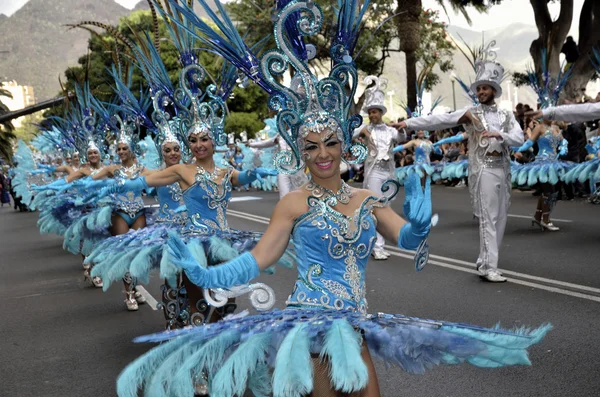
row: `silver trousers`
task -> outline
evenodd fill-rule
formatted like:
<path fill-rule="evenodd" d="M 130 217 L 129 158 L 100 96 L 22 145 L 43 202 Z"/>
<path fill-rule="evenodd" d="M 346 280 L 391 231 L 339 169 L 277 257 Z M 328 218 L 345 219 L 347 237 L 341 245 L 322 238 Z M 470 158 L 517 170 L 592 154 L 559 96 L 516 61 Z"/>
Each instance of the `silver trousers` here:
<path fill-rule="evenodd" d="M 511 189 L 507 184 L 507 179 L 503 168 L 483 168 L 478 191 L 479 212 L 480 251 L 477 263 L 484 272 L 498 269 L 499 249 L 502 243 L 504 233 L 507 221 L 508 203 L 506 199 L 506 189 Z"/>
<path fill-rule="evenodd" d="M 385 171 L 376 168 L 370 171 L 364 182 L 363 187 L 377 194 L 378 198 L 382 196 L 382 187 L 385 181 L 386 181 L 393 177 L 389 172 Z M 381 234 L 377 233 L 377 239 L 375 243 L 374 250 L 376 251 L 380 251 L 384 249 L 385 241 L 384 237 Z"/>

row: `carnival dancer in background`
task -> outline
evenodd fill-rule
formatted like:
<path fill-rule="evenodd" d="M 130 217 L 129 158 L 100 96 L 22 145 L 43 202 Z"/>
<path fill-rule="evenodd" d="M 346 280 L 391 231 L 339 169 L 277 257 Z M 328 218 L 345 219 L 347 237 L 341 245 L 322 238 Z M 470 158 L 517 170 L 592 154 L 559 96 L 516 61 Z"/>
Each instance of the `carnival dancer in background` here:
<path fill-rule="evenodd" d="M 354 132 L 354 137 L 363 136 L 368 148 L 368 156 L 364 164 L 364 177 L 363 188 L 381 194 L 381 188 L 386 181 L 394 178 L 395 161 L 392 150 L 403 138 L 397 129 L 385 125 L 382 118 L 388 110 L 384 105 L 387 80 L 373 76 L 367 76 L 364 81 L 366 85 L 375 84 L 365 90 L 365 99 L 363 110 L 368 114 L 369 124 L 358 128 Z M 375 260 L 384 260 L 389 258 L 390 254 L 384 249 L 385 241 L 384 237 L 378 233 L 376 242 L 372 254 Z"/>
<path fill-rule="evenodd" d="M 506 282 L 498 268 L 499 253 L 506 224 L 511 193 L 510 146 L 519 146 L 523 144 L 523 133 L 512 112 L 500 109 L 494 100 L 502 96 L 501 82 L 505 75 L 503 66 L 494 61 L 496 55 L 490 48 L 496 43 L 491 41 L 476 63 L 477 73 L 475 81 L 471 86 L 471 90 L 477 93 L 480 105 L 451 113 L 411 119 L 400 123 L 400 127 L 405 127 L 410 130 L 437 130 L 450 128 L 464 123 L 467 132 L 435 142 L 436 147 L 445 143 L 460 142 L 468 138 L 469 142 L 469 162 L 468 179 L 474 213 L 479 218 L 480 250 L 476 265 L 481 277 L 490 282 Z"/>
<path fill-rule="evenodd" d="M 530 134 L 526 142 L 521 147 L 511 148 L 518 152 L 528 151 L 537 142 L 539 149 L 534 161 L 523 164 L 513 163 L 512 168 L 512 182 L 520 186 L 526 185 L 532 187 L 539 184 L 542 193 L 538 199 L 536 212 L 532 219 L 532 225 L 538 225 L 542 230 L 555 231 L 560 229 L 551 222 L 550 215 L 555 206 L 559 192 L 557 191 L 556 186 L 565 176 L 568 171 L 577 164 L 571 162 L 558 160 L 560 156 L 565 156 L 568 151 L 568 142 L 563 137 L 560 128 L 555 122 L 544 121 L 536 126 Z M 546 66 L 547 52 L 542 51 L 542 80 L 538 79 L 536 72 L 532 70 L 528 71 L 528 75 L 531 85 L 538 96 L 540 106 L 543 110 L 558 102 L 560 92 L 570 77 L 570 73 L 559 73 L 556 79 L 550 79 Z"/>
<path fill-rule="evenodd" d="M 266 127 L 260 132 L 266 132 L 268 136 L 268 139 L 260 141 L 251 142 L 247 143 L 249 147 L 257 149 L 265 149 L 274 147 L 278 148 L 272 157 L 274 159 L 278 152 L 289 152 L 289 148 L 285 140 L 276 133 L 277 129 L 276 122 L 276 111 L 270 110 L 269 113 L 270 118 L 264 120 Z M 293 174 L 277 173 L 277 183 L 280 200 L 289 193 L 298 189 L 309 181 L 305 173 L 301 172 Z"/>
<path fill-rule="evenodd" d="M 188 220 L 182 231 L 197 247 L 197 260 L 213 265 L 236 256 L 255 243 L 256 234 L 230 230 L 226 217 L 226 210 L 233 186 L 243 186 L 251 183 L 259 177 L 277 174 L 272 170 L 257 168 L 239 172 L 231 167 L 224 168 L 216 166 L 214 159 L 215 148 L 226 143 L 227 137 L 223 130 L 225 119 L 225 106 L 222 98 L 216 94 L 217 88 L 210 85 L 207 89 L 208 101 L 201 102 L 199 98 L 203 91 L 197 90 L 194 94 L 188 86 L 184 91 L 192 104 L 189 113 L 181 116 L 180 125 L 185 125 L 188 129 L 184 131 L 189 149 L 194 160 L 191 164 L 176 164 L 162 170 L 137 177 L 120 184 L 112 184 L 101 191 L 100 196 L 110 193 L 118 196 L 130 191 L 141 191 L 149 188 L 179 184 L 187 212 Z M 213 312 L 205 303 L 203 296 L 204 292 L 200 290 L 197 294 L 188 297 L 195 304 L 191 305 L 191 324 L 199 324 L 220 318 L 235 311 L 235 303 L 228 304 L 218 312 Z M 181 72 L 183 76 L 187 73 L 202 77 L 206 74 L 200 65 L 190 65 Z M 149 248 L 159 247 L 162 251 L 163 239 L 158 237 L 154 244 L 144 247 Z M 186 77 L 181 77 L 180 84 L 186 84 Z M 221 93 L 225 98 L 229 97 L 229 92 L 225 91 Z M 210 313 L 214 314 L 214 318 L 209 318 Z M 238 248 L 232 249 L 232 244 Z M 187 293 L 191 293 L 191 286 Z"/>
<path fill-rule="evenodd" d="M 414 149 L 414 163 L 410 165 L 397 168 L 395 172 L 397 180 L 402 184 L 410 174 L 415 173 L 422 179 L 424 185 L 426 175 L 430 176 L 434 182 L 440 178 L 440 169 L 431 164 L 430 159 L 431 152 L 435 151 L 441 155 L 440 149 L 434 148 L 433 144 L 429 139 L 429 131 L 418 130 L 416 134 L 415 138 L 401 145 L 394 147 L 392 151 L 394 153 L 400 152 L 407 150 Z M 409 117 L 418 117 L 422 115 L 423 111 L 423 107 L 422 98 L 425 88 L 426 81 L 424 77 L 429 68 L 424 68 L 419 77 L 420 85 L 418 82 L 417 99 L 417 104 L 416 109 L 412 110 L 406 105 L 405 109 Z M 429 115 L 433 111 L 441 99 L 440 97 L 432 104 Z"/>

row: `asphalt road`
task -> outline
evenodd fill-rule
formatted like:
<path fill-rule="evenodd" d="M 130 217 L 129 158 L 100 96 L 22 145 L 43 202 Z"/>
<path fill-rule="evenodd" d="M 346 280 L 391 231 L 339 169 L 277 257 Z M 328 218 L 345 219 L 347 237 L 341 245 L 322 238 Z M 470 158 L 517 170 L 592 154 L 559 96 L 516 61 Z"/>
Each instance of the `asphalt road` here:
<path fill-rule="evenodd" d="M 411 316 L 491 326 L 499 322 L 505 327 L 551 323 L 555 326 L 542 343 L 530 349 L 533 366 L 483 370 L 466 365 L 434 368 L 424 375 L 409 375 L 396 368 L 387 369 L 378 364 L 377 371 L 383 396 L 599 396 L 600 344 L 600 221 L 600 207 L 582 201 L 559 202 L 554 214 L 561 231 L 552 233 L 533 228 L 526 217 L 532 214 L 536 199 L 528 192 L 514 192 L 511 213 L 500 257 L 500 266 L 511 279 L 505 284 L 491 284 L 480 281 L 474 273 L 474 264 L 478 251 L 478 231 L 476 222 L 472 220 L 467 189 L 433 187 L 434 207 L 441 220 L 430 236 L 432 255 L 430 265 L 417 274 L 409 255 L 396 249 L 390 260 L 379 262 L 371 261 L 366 275 L 370 312 L 402 313 Z M 36 227 L 37 213 L 17 213 L 5 207 L 0 209 L 0 336 L 0 396 L 115 396 L 115 379 L 124 366 L 150 347 L 131 343 L 133 337 L 161 330 L 164 324 L 162 313 L 145 304 L 136 312 L 126 312 L 120 286 L 115 284 L 106 294 L 83 283 L 80 258 L 62 251 L 60 238 L 40 235 Z M 249 196 L 261 199 L 231 202 L 229 217 L 231 227 L 264 231 L 271 212 L 278 199 L 277 193 L 235 193 L 234 198 Z M 295 271 L 282 268 L 274 275 L 261 275 L 261 280 L 274 288 L 278 300 L 277 307 L 282 307 L 295 279 Z M 155 276 L 146 288 L 154 297 L 159 298 L 160 280 Z M 392 205 L 401 212 L 401 197 Z M 241 298 L 240 309 L 249 306 L 245 298 Z"/>

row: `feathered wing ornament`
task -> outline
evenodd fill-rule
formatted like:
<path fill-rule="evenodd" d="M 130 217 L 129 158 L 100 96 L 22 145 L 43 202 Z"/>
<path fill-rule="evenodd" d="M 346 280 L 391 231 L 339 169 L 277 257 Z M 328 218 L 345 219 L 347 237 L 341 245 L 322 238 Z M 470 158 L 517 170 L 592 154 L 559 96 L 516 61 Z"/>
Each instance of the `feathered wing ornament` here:
<path fill-rule="evenodd" d="M 531 66 L 527 71 L 527 75 L 530 87 L 535 91 L 542 109 L 558 105 L 559 96 L 564 87 L 571 76 L 572 69 L 570 68 L 565 71 L 562 66 L 556 77 L 552 76 L 548 68 L 547 51 L 548 50 L 544 49 L 541 52 L 541 70 L 539 76 Z"/>

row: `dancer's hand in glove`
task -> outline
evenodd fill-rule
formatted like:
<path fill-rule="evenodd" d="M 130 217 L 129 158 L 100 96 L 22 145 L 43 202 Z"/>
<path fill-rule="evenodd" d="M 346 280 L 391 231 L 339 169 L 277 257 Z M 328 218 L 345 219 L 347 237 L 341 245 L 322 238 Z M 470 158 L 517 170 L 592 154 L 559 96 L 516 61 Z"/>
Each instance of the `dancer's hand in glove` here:
<path fill-rule="evenodd" d="M 395 147 L 394 147 L 392 151 L 394 153 L 400 152 L 404 150 L 404 145 L 399 145 Z"/>
<path fill-rule="evenodd" d="M 50 173 L 54 173 L 55 172 L 57 168 L 56 167 L 52 165 L 43 164 L 39 163 L 41 164 L 37 164 L 37 167 L 40 169 L 46 170 L 44 172 Z"/>
<path fill-rule="evenodd" d="M 409 222 L 401 228 L 398 240 L 398 247 L 410 250 L 415 250 L 423 240 L 427 238 L 431 227 L 432 209 L 431 196 L 430 177 L 426 177 L 425 189 L 423 190 L 421 186 L 420 179 L 416 173 L 412 173 L 407 179 L 405 183 L 405 199 L 403 207 L 405 217 Z"/>
<path fill-rule="evenodd" d="M 271 176 L 279 174 L 275 169 L 268 169 L 259 167 L 249 170 L 238 173 L 237 179 L 238 181 L 238 185 L 246 185 L 250 184 L 256 180 L 266 176 Z"/>
<path fill-rule="evenodd" d="M 31 189 L 35 191 L 39 191 L 50 190 L 59 191 L 64 187 L 69 185 L 64 178 L 63 179 L 59 179 L 49 184 L 40 186 L 35 185 L 31 185 Z"/>
<path fill-rule="evenodd" d="M 169 259 L 177 266 L 184 270 L 189 280 L 195 284 L 203 288 L 229 288 L 238 285 L 246 284 L 251 280 L 259 275 L 259 267 L 254 257 L 248 252 L 226 263 L 206 268 L 202 267 L 194 258 L 191 252 L 175 232 L 171 231 L 169 234 L 168 247 L 169 245 Z"/>

